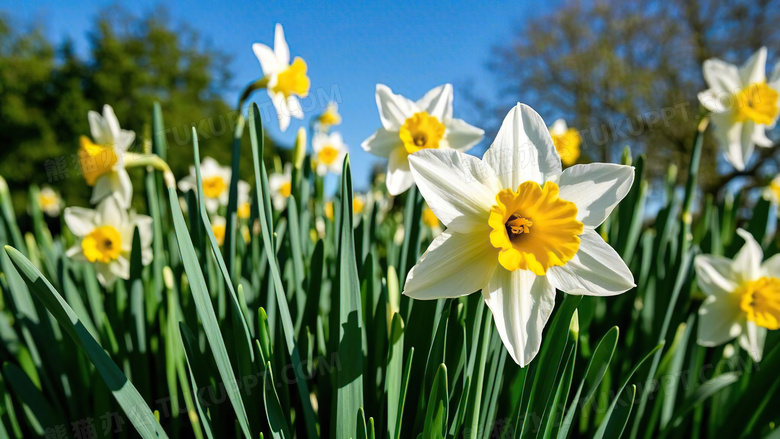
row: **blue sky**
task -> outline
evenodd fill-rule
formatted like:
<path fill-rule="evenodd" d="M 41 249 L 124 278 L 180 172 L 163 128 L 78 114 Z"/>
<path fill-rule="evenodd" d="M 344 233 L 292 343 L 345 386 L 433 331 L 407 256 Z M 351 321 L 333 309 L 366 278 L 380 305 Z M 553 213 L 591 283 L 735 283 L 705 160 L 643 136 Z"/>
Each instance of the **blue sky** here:
<path fill-rule="evenodd" d="M 471 3 L 460 1 L 432 1 L 413 4 L 367 2 L 352 6 L 342 2 L 318 2 L 314 4 L 238 1 L 229 6 L 222 2 L 196 1 L 165 1 L 173 22 L 186 23 L 198 29 L 213 46 L 233 56 L 233 85 L 226 95 L 228 102 L 235 102 L 242 87 L 261 76 L 260 66 L 251 49 L 252 43 L 259 42 L 272 46 L 274 25 L 278 22 L 283 24 L 292 55 L 304 58 L 308 65 L 313 91 L 338 98 L 343 122 L 338 128 L 350 149 L 357 188 L 364 187 L 373 162 L 380 160 L 362 151 L 359 144 L 380 126 L 373 92 L 377 83 L 383 83 L 411 99 L 416 99 L 435 86 L 448 82 L 455 84 L 455 116 L 468 119 L 457 87 L 472 81 L 480 85 L 482 91 L 490 91 L 491 79 L 485 66 L 491 54 L 491 47 L 508 39 L 523 19 L 530 19 L 539 8 L 524 1 L 487 0 Z M 67 35 L 73 39 L 80 54 L 88 50 L 86 35 L 99 11 L 114 2 L 77 0 L 67 2 L 51 1 L 5 3 L 0 8 L 22 23 L 42 22 L 49 37 L 57 42 Z M 294 119 L 289 129 L 282 134 L 276 126 L 269 126 L 272 137 L 286 144 L 291 144 L 298 127 L 307 124 Z M 143 14 L 154 9 L 159 2 L 154 0 L 137 0 L 123 6 L 135 14 Z M 261 106 L 270 100 L 264 92 L 256 92 L 252 98 Z M 313 117 L 321 111 L 314 99 L 305 117 Z"/>

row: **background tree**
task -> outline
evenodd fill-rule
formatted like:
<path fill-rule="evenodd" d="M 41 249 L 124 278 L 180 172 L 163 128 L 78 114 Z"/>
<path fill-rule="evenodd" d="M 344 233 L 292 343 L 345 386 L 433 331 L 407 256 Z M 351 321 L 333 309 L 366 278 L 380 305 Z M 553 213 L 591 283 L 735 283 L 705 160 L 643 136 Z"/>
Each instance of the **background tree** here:
<path fill-rule="evenodd" d="M 519 29 L 508 44 L 495 48 L 490 68 L 498 85 L 498 98 L 476 104 L 488 110 L 489 120 L 484 123 L 495 131 L 502 117 L 515 102 L 525 102 L 538 109 L 548 123 L 561 116 L 583 134 L 583 160 L 616 161 L 625 145 L 647 154 L 650 177 L 660 177 L 673 164 L 680 170 L 679 177 L 684 180 L 693 136 L 699 115 L 698 92 L 706 89 L 701 70 L 703 61 L 714 56 L 740 65 L 763 44 L 769 48 L 769 68 L 780 59 L 780 1 L 773 0 L 682 0 L 635 2 L 617 0 L 563 1 L 554 12 L 538 16 Z M 716 192 L 735 177 L 748 176 L 747 186 L 765 184 L 768 172 L 777 169 L 776 148 L 764 150 L 746 171 L 738 173 L 725 163 L 708 134 L 699 175 L 707 191 Z"/>

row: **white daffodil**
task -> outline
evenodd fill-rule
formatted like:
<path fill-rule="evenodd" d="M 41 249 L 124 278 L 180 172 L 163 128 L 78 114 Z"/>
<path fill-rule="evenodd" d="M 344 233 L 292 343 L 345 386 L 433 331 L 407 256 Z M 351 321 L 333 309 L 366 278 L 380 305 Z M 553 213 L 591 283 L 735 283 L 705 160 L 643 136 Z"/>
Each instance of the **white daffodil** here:
<path fill-rule="evenodd" d="M 711 255 L 697 255 L 694 262 L 699 286 L 707 297 L 699 309 L 698 344 L 709 347 L 720 345 L 738 337 L 740 346 L 756 361 L 761 361 L 767 329 L 775 330 L 780 328 L 780 255 L 773 256 L 762 264 L 763 254 L 761 247 L 749 232 L 739 228 L 736 232 L 746 241 L 733 260 L 724 257 Z"/>
<path fill-rule="evenodd" d="M 67 250 L 66 255 L 75 260 L 87 261 L 94 264 L 98 280 L 105 286 L 111 286 L 116 278 L 129 279 L 130 259 L 134 229 L 138 227 L 142 253 L 141 258 L 144 265 L 149 264 L 153 257 L 151 246 L 152 240 L 152 217 L 139 215 L 132 211 L 128 213 L 115 196 L 110 196 L 102 201 L 95 210 L 76 207 L 66 208 L 64 214 L 65 223 L 78 240 L 74 246 Z"/>
<path fill-rule="evenodd" d="M 48 186 L 42 186 L 38 195 L 38 203 L 41 210 L 47 215 L 51 217 L 59 216 L 62 206 L 62 200 L 58 193 Z"/>
<path fill-rule="evenodd" d="M 483 297 L 492 312 L 499 335 L 514 360 L 521 366 L 528 365 L 540 348 L 542 331 L 554 307 L 556 288 L 569 294 L 607 296 L 623 293 L 634 286 L 632 274 L 621 258 L 595 231 L 630 190 L 634 176 L 634 167 L 611 164 L 576 165 L 562 171 L 561 162 L 542 118 L 528 106 L 519 103 L 506 117 L 494 142 L 481 160 L 456 150 L 423 150 L 410 155 L 409 162 L 417 187 L 436 216 L 447 228 L 433 242 L 407 277 L 404 294 L 416 299 L 452 298 L 470 294 L 481 289 Z"/>
<path fill-rule="evenodd" d="M 250 185 L 246 181 L 240 180 L 237 187 L 237 217 L 242 220 L 249 219 L 251 212 L 251 200 L 250 193 L 251 189 Z"/>
<path fill-rule="evenodd" d="M 223 245 L 226 232 L 226 218 L 219 216 L 214 216 L 211 220 L 211 227 L 217 243 L 220 247 Z"/>
<path fill-rule="evenodd" d="M 774 205 L 780 208 L 780 175 L 775 176 L 768 186 L 764 188 L 763 193 L 763 197 Z"/>
<path fill-rule="evenodd" d="M 287 205 L 287 199 L 290 197 L 292 188 L 291 182 L 292 174 L 292 169 L 289 163 L 284 166 L 284 172 L 280 174 L 276 173 L 269 176 L 268 181 L 271 198 L 274 208 L 278 211 L 283 211 Z"/>
<path fill-rule="evenodd" d="M 203 187 L 203 191 L 205 206 L 208 212 L 213 213 L 217 212 L 220 206 L 227 205 L 229 196 L 229 188 L 232 172 L 230 167 L 221 166 L 216 160 L 210 157 L 205 157 L 201 163 L 200 168 Z M 196 182 L 196 172 L 194 166 L 190 166 L 190 174 L 179 181 L 178 186 L 183 193 L 192 190 L 197 191 Z"/>
<path fill-rule="evenodd" d="M 261 65 L 268 94 L 272 101 L 278 115 L 281 130 L 285 131 L 289 125 L 290 117 L 302 119 L 304 114 L 298 98 L 308 96 L 310 81 L 306 74 L 307 66 L 302 58 L 296 57 L 290 65 L 290 53 L 281 24 L 277 24 L 275 30 L 274 49 L 259 43 L 252 44 L 253 50 Z"/>
<path fill-rule="evenodd" d="M 451 84 L 446 84 L 429 91 L 419 101 L 414 102 L 400 95 L 393 94 L 387 86 L 378 83 L 376 90 L 376 99 L 382 126 L 370 137 L 362 143 L 362 148 L 369 153 L 389 159 L 386 183 L 389 193 L 394 196 L 403 193 L 411 187 L 414 181 L 409 168 L 408 155 L 423 149 L 452 149 L 463 151 L 470 149 L 482 139 L 485 131 L 467 124 L 463 120 L 453 118 L 453 92 Z"/>
<path fill-rule="evenodd" d="M 336 132 L 330 134 L 320 133 L 316 133 L 312 140 L 312 145 L 314 152 L 314 156 L 312 161 L 318 175 L 324 176 L 329 172 L 336 174 L 341 174 L 344 158 L 348 152 L 348 148 L 343 141 L 340 133 Z"/>
<path fill-rule="evenodd" d="M 115 114 L 111 106 L 104 105 L 102 115 L 94 111 L 88 111 L 88 117 L 92 139 L 85 136 L 80 137 L 79 160 L 82 172 L 87 184 L 94 187 L 90 202 L 95 204 L 111 195 L 117 196 L 122 207 L 128 208 L 131 203 L 133 188 L 130 178 L 125 168 L 125 161 L 128 150 L 135 138 L 135 132 L 121 129 Z"/>
<path fill-rule="evenodd" d="M 441 226 L 440 222 L 433 211 L 426 205 L 423 209 L 422 216 L 422 222 L 431 229 L 434 236 L 436 236 L 442 232 Z"/>
<path fill-rule="evenodd" d="M 555 148 L 559 155 L 564 166 L 571 166 L 575 164 L 579 158 L 581 153 L 580 147 L 582 140 L 578 131 L 568 127 L 566 122 L 562 119 L 557 119 L 552 126 L 548 127 Z"/>
<path fill-rule="evenodd" d="M 778 117 L 778 99 L 780 88 L 780 62 L 775 68 L 768 82 L 765 74 L 767 51 L 763 46 L 741 68 L 718 59 L 709 59 L 703 63 L 703 75 L 710 88 L 697 96 L 704 107 L 711 112 L 710 118 L 715 126 L 715 136 L 725 149 L 726 158 L 738 170 L 743 171 L 755 145 L 766 147 L 772 146 L 772 141 L 766 137 L 765 130 L 773 128 Z"/>
<path fill-rule="evenodd" d="M 341 124 L 341 117 L 338 111 L 338 103 L 331 101 L 333 102 L 329 102 L 324 112 L 318 116 L 316 120 L 318 129 L 323 132 L 327 132 L 331 127 Z"/>

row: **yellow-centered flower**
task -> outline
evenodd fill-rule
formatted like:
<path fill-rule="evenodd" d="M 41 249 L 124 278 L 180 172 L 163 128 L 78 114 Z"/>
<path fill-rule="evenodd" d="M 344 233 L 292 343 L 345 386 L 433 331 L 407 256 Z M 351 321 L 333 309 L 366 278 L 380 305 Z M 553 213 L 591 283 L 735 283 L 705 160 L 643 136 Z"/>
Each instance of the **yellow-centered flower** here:
<path fill-rule="evenodd" d="M 204 203 L 208 212 L 213 213 L 217 212 L 220 206 L 226 206 L 229 200 L 229 187 L 232 176 L 231 168 L 222 166 L 214 159 L 210 157 L 205 157 L 202 161 L 200 165 L 204 199 Z M 190 190 L 197 191 L 196 182 L 196 174 L 195 167 L 191 165 L 189 175 L 179 181 L 178 186 L 181 191 L 186 192 Z"/>
<path fill-rule="evenodd" d="M 581 153 L 580 147 L 582 140 L 578 131 L 572 128 L 569 128 L 563 119 L 557 119 L 549 129 L 553 143 L 559 155 L 564 166 L 571 166 L 575 164 L 579 158 Z"/>
<path fill-rule="evenodd" d="M 141 260 L 143 265 L 149 265 L 153 256 L 151 247 L 152 235 L 152 220 L 149 216 L 137 215 L 132 210 L 128 213 L 115 196 L 110 196 L 102 201 L 95 210 L 76 207 L 66 208 L 64 215 L 65 223 L 77 239 L 76 244 L 67 250 L 66 255 L 72 259 L 92 263 L 97 273 L 98 280 L 105 286 L 110 286 L 118 278 L 129 279 L 130 258 L 134 231 L 138 229 L 141 247 Z"/>
<path fill-rule="evenodd" d="M 271 197 L 274 208 L 279 211 L 283 211 L 286 207 L 288 198 L 290 197 L 292 190 L 291 180 L 292 174 L 292 167 L 289 163 L 285 165 L 283 174 L 275 173 L 268 178 Z"/>
<path fill-rule="evenodd" d="M 108 105 L 104 105 L 102 115 L 94 111 L 88 111 L 88 117 L 92 139 L 85 136 L 80 137 L 80 145 L 78 154 L 81 171 L 88 185 L 93 186 L 93 191 L 89 202 L 96 204 L 110 196 L 116 196 L 123 208 L 128 208 L 131 203 L 133 188 L 130 178 L 126 170 L 124 161 L 135 138 L 134 132 L 121 129 L 113 109 Z"/>
<path fill-rule="evenodd" d="M 327 106 L 325 111 L 317 117 L 317 122 L 321 131 L 326 131 L 332 127 L 341 124 L 341 117 L 338 111 L 338 106 L 336 102 L 330 102 Z"/>
<path fill-rule="evenodd" d="M 400 95 L 394 94 L 386 85 L 378 84 L 376 88 L 376 99 L 382 127 L 362 143 L 362 148 L 369 153 L 388 159 L 388 171 L 385 183 L 391 195 L 398 195 L 409 189 L 414 182 L 408 163 L 409 155 L 424 149 L 452 149 L 463 151 L 470 149 L 482 139 L 484 131 L 453 117 L 453 93 L 451 84 L 446 84 L 429 91 L 419 100 L 414 102 Z"/>
<path fill-rule="evenodd" d="M 226 221 L 224 217 L 216 216 L 212 219 L 211 225 L 212 231 L 219 246 L 222 246 L 224 242 L 226 231 Z"/>
<path fill-rule="evenodd" d="M 703 75 L 710 89 L 698 94 L 700 104 L 711 112 L 710 118 L 715 128 L 715 137 L 725 150 L 727 160 L 739 171 L 743 170 L 756 145 L 769 148 L 773 143 L 766 135 L 766 130 L 773 128 L 778 117 L 778 103 L 780 87 L 780 66 L 776 66 L 771 77 L 767 79 L 765 72 L 767 53 L 766 47 L 762 47 L 741 68 L 717 59 L 708 59 L 703 66 Z"/>
<path fill-rule="evenodd" d="M 780 329 L 780 255 L 775 255 L 762 263 L 763 253 L 760 246 L 749 232 L 739 228 L 737 232 L 746 242 L 732 260 L 721 256 L 703 254 L 697 256 L 694 262 L 699 287 L 707 297 L 699 309 L 698 343 L 706 347 L 721 345 L 737 337 L 741 346 L 756 361 L 761 361 L 767 330 Z"/>
<path fill-rule="evenodd" d="M 433 299 L 459 297 L 480 290 L 493 315 L 498 333 L 513 359 L 522 366 L 528 364 L 539 350 L 543 329 L 554 307 L 556 288 L 571 294 L 606 296 L 623 293 L 634 286 L 632 274 L 620 257 L 595 231 L 630 189 L 635 174 L 631 166 L 604 164 L 577 165 L 562 171 L 561 161 L 541 117 L 529 107 L 518 104 L 505 119 L 495 141 L 482 160 L 452 149 L 428 148 L 409 154 L 409 163 L 415 182 L 436 218 L 446 226 L 446 230 L 438 235 L 406 279 L 404 294 L 416 299 Z"/>
<path fill-rule="evenodd" d="M 348 151 L 347 147 L 344 143 L 341 136 L 338 132 L 327 134 L 320 132 L 315 134 L 312 140 L 312 146 L 314 151 L 314 155 L 312 163 L 317 173 L 322 176 L 326 175 L 329 172 L 336 174 L 340 174 L 342 169 L 344 159 Z"/>
<path fill-rule="evenodd" d="M 47 215 L 53 217 L 59 215 L 62 205 L 62 199 L 50 186 L 43 186 L 38 195 L 38 203 L 41 210 Z"/>
<path fill-rule="evenodd" d="M 277 112 L 281 131 L 285 131 L 289 125 L 291 116 L 302 120 L 304 114 L 299 101 L 299 97 L 307 97 L 310 86 L 310 81 L 307 75 L 307 66 L 304 60 L 297 56 L 290 65 L 290 51 L 285 38 L 282 26 L 277 24 L 275 30 L 274 49 L 259 43 L 252 44 L 253 50 L 261 65 L 268 94 Z"/>

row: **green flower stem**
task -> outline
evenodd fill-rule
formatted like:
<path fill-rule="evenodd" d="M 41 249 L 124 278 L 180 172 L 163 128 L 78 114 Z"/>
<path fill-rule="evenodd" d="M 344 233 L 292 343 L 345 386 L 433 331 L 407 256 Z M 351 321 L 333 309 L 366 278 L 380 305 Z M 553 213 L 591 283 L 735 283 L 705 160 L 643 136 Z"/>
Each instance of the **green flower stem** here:
<path fill-rule="evenodd" d="M 238 104 L 238 109 L 240 111 L 244 103 L 254 91 L 265 88 L 267 87 L 269 80 L 269 76 L 265 76 L 248 85 L 244 90 L 240 96 Z"/>
<path fill-rule="evenodd" d="M 149 166 L 162 172 L 167 187 L 175 187 L 176 182 L 173 174 L 167 162 L 155 154 L 144 154 L 128 153 L 125 158 L 125 168 L 128 168 L 140 166 Z"/>

